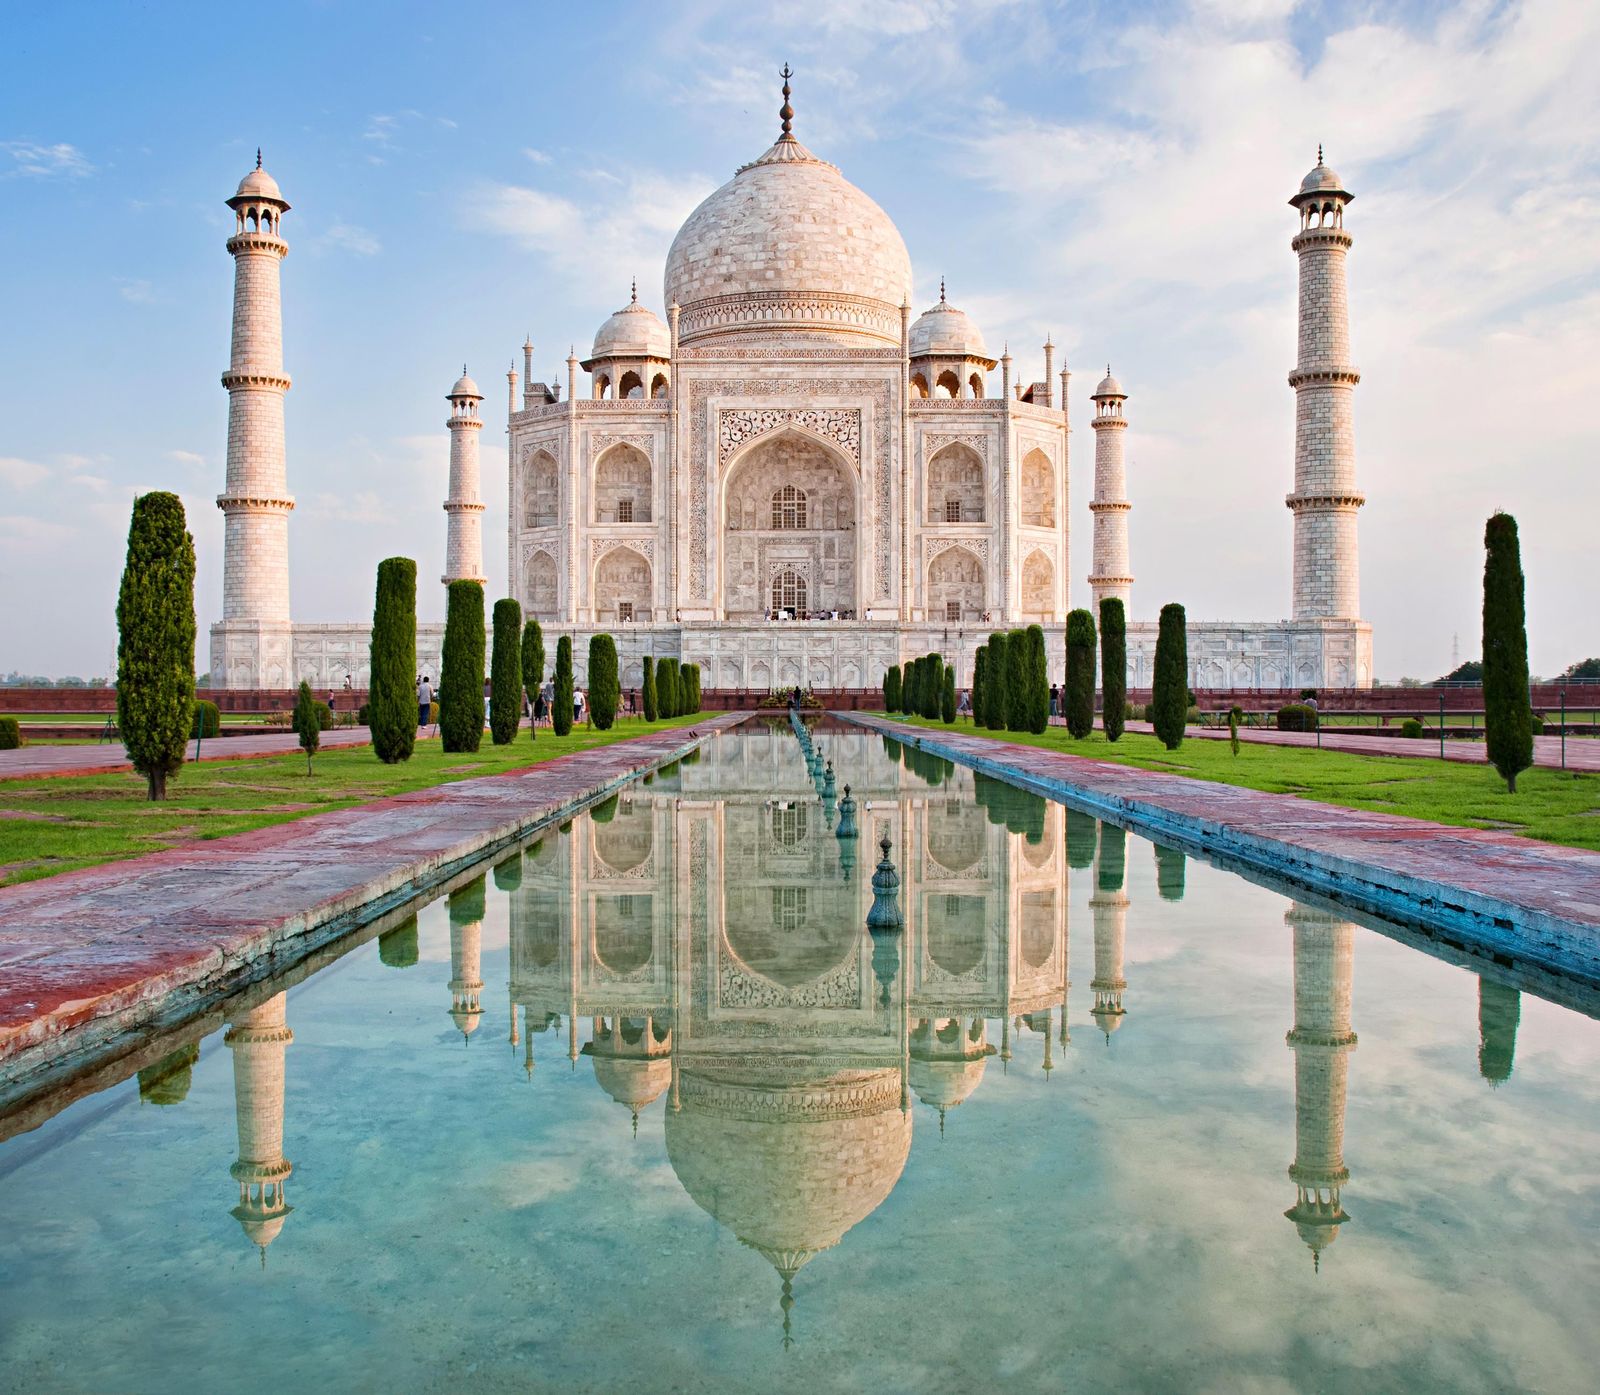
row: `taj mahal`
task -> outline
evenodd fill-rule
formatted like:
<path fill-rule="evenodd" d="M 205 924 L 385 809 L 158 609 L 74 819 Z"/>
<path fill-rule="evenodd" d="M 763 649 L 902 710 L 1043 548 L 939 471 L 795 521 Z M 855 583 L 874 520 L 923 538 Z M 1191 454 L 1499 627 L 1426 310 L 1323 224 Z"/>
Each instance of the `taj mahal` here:
<path fill-rule="evenodd" d="M 1039 622 L 1056 670 L 1061 668 L 1071 572 L 1069 372 L 1043 344 L 1043 377 L 1023 383 L 1006 348 L 995 358 L 980 327 L 946 298 L 913 315 L 911 261 L 898 228 L 872 199 L 797 139 L 786 69 L 779 138 L 700 204 L 677 233 L 665 263 L 662 318 L 634 293 L 598 329 L 587 357 L 569 356 L 564 383 L 534 381 L 532 342 L 506 375 L 508 458 L 504 591 L 484 567 L 479 450 L 485 396 L 465 370 L 449 391 L 447 525 L 441 580 L 483 580 L 488 600 L 508 593 L 549 629 L 572 634 L 580 671 L 591 633 L 616 635 L 624 687 L 637 684 L 646 654 L 699 663 L 706 689 L 876 688 L 888 666 L 936 650 L 969 682 L 974 652 L 993 630 Z M 1349 194 L 1320 156 L 1290 201 L 1298 216 L 1299 326 L 1292 492 L 1293 580 L 1288 619 L 1189 623 L 1192 687 L 1370 686 L 1373 670 L 1371 628 L 1360 616 L 1353 410 L 1345 267 Z M 210 630 L 213 687 L 268 688 L 367 682 L 369 623 L 302 623 L 289 614 L 288 490 L 280 286 L 287 200 L 259 161 L 233 195 L 235 276 L 227 459 L 223 618 Z M 1118 596 L 1128 608 L 1128 685 L 1150 684 L 1156 635 L 1154 619 L 1135 619 L 1126 447 L 1129 394 L 1108 368 L 1092 396 L 1095 455 L 1089 583 L 1094 602 Z M 419 665 L 437 672 L 442 625 L 418 628 Z"/>

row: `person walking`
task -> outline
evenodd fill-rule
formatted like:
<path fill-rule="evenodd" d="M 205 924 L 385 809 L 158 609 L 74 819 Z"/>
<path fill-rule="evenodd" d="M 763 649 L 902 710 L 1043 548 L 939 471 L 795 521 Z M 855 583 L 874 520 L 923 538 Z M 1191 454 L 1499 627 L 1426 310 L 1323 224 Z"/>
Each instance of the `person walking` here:
<path fill-rule="evenodd" d="M 1049 714 L 1051 718 L 1060 717 L 1060 694 L 1058 685 L 1052 684 L 1050 689 Z"/>
<path fill-rule="evenodd" d="M 583 689 L 574 687 L 574 706 L 573 719 L 575 723 L 583 720 L 587 699 Z"/>
<path fill-rule="evenodd" d="M 543 686 L 535 694 L 533 705 L 533 724 L 536 728 L 544 723 L 548 710 L 548 705 Z"/>
<path fill-rule="evenodd" d="M 433 693 L 428 674 L 423 674 L 419 679 L 417 689 L 418 717 L 418 729 L 428 726 L 431 718 L 431 709 L 433 698 Z"/>

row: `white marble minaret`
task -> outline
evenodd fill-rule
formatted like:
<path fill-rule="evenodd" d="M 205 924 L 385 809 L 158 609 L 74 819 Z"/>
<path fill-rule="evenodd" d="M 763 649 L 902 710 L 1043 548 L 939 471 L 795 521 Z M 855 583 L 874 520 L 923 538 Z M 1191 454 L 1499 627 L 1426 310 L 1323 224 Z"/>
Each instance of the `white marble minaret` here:
<path fill-rule="evenodd" d="M 261 167 L 259 151 L 257 164 L 226 203 L 236 214 L 236 228 L 226 247 L 236 262 L 230 367 L 221 379 L 230 396 L 225 490 L 216 500 L 225 515 L 223 620 L 212 632 L 212 669 L 232 687 L 287 686 L 292 680 L 287 526 L 295 500 L 287 493 L 283 399 L 291 384 L 283 368 L 280 264 L 289 249 L 281 236 L 281 215 L 290 209 L 275 180 Z"/>
<path fill-rule="evenodd" d="M 1122 996 L 1127 986 L 1124 976 L 1124 950 L 1127 913 L 1130 903 L 1124 889 L 1126 830 L 1108 823 L 1102 823 L 1095 872 L 1095 888 L 1090 901 L 1093 920 L 1095 950 L 1094 973 L 1090 988 L 1094 996 L 1091 1014 L 1108 1039 L 1122 1024 L 1125 1013 Z"/>
<path fill-rule="evenodd" d="M 448 518 L 444 584 L 461 579 L 486 583 L 483 566 L 481 526 L 484 508 L 480 495 L 479 439 L 483 423 L 478 407 L 483 398 L 475 383 L 466 373 L 465 368 L 448 395 L 453 410 L 447 422 L 450 434 L 449 494 L 443 506 Z"/>
<path fill-rule="evenodd" d="M 1295 1057 L 1296 1153 L 1288 1174 L 1298 1190 L 1295 1205 L 1285 1212 L 1320 1266 L 1320 1252 L 1337 1237 L 1339 1226 L 1350 1218 L 1342 1211 L 1341 1190 L 1350 1175 L 1342 1160 L 1348 1056 L 1358 1040 L 1350 1025 L 1353 970 L 1353 924 L 1333 914 L 1294 902 L 1284 917 L 1293 932 L 1295 1020 L 1287 1039 Z"/>
<path fill-rule="evenodd" d="M 485 913 L 486 883 L 481 876 L 450 894 L 449 902 L 451 977 L 448 985 L 451 996 L 450 1015 L 465 1039 L 478 1029 L 482 1014 L 481 995 L 484 986 L 481 976 L 481 949 L 482 923 Z"/>
<path fill-rule="evenodd" d="M 1334 171 L 1324 165 L 1320 146 L 1317 163 L 1290 202 L 1300 213 L 1300 230 L 1291 244 L 1299 259 L 1298 363 L 1287 380 L 1296 393 L 1295 489 L 1286 501 L 1294 516 L 1293 619 L 1357 619 L 1360 612 L 1357 516 L 1364 499 L 1356 487 L 1352 392 L 1360 377 L 1350 362 L 1346 253 L 1354 241 L 1343 227 L 1344 208 L 1352 200 Z"/>
<path fill-rule="evenodd" d="M 1127 421 L 1124 412 L 1125 393 L 1107 365 L 1107 373 L 1092 396 L 1097 408 L 1092 422 L 1096 440 L 1094 497 L 1090 505 L 1094 524 L 1092 573 L 1088 579 L 1092 590 L 1094 618 L 1099 624 L 1100 602 L 1106 598 L 1120 599 L 1128 618 L 1132 580 L 1128 536 L 1128 515 L 1132 507 L 1126 497 L 1125 436 Z"/>
<path fill-rule="evenodd" d="M 283 1155 L 285 1072 L 286 1049 L 294 1036 L 286 1024 L 286 997 L 282 992 L 234 1020 L 225 1036 L 225 1044 L 232 1050 L 239 1154 L 229 1173 L 239 1183 L 239 1203 L 231 1212 L 265 1259 L 266 1246 L 276 1237 L 292 1208 L 284 1200 L 284 1184 L 293 1169 Z"/>

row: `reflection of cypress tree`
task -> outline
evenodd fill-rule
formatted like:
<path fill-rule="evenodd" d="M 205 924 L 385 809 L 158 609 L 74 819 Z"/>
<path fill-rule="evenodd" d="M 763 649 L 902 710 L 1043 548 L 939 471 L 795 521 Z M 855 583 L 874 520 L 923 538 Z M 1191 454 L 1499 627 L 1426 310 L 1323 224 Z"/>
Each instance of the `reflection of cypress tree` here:
<path fill-rule="evenodd" d="M 1066 811 L 1066 837 L 1068 865 L 1074 869 L 1085 869 L 1093 865 L 1097 844 L 1097 821 L 1090 815 L 1069 807 Z"/>
<path fill-rule="evenodd" d="M 1021 795 L 1026 801 L 1023 831 L 1027 841 L 1031 846 L 1038 846 L 1043 842 L 1047 811 L 1047 801 L 1042 797 L 1023 790 Z"/>
<path fill-rule="evenodd" d="M 591 821 L 596 824 L 609 824 L 614 818 L 618 807 L 619 797 L 618 793 L 613 793 L 593 807 L 591 811 Z"/>
<path fill-rule="evenodd" d="M 380 962 L 387 967 L 403 968 L 415 965 L 419 961 L 417 920 L 413 915 L 403 923 L 379 936 L 379 952 Z"/>
<path fill-rule="evenodd" d="M 1520 1019 L 1520 992 L 1516 989 L 1479 976 L 1479 1070 L 1483 1078 L 1496 1086 L 1510 1078 L 1513 1068 L 1517 1031 Z"/>
<path fill-rule="evenodd" d="M 449 893 L 448 900 L 449 921 L 453 925 L 463 925 L 481 921 L 484 917 L 486 905 L 486 878 L 481 875 Z"/>
<path fill-rule="evenodd" d="M 1121 891 L 1124 883 L 1125 865 L 1126 831 L 1121 827 L 1108 823 L 1103 823 L 1101 833 L 1099 865 L 1097 871 L 1097 886 L 1100 891 L 1109 892 Z"/>
<path fill-rule="evenodd" d="M 185 1099 L 191 1083 L 191 1068 L 199 1060 L 199 1044 L 197 1042 L 168 1053 L 154 1064 L 138 1071 L 138 1086 L 141 1102 L 162 1106 L 175 1105 Z"/>
<path fill-rule="evenodd" d="M 999 826 L 1006 825 L 1006 808 L 1005 797 L 1008 786 L 981 772 L 974 772 L 974 800 L 985 812 L 990 823 Z"/>
<path fill-rule="evenodd" d="M 1182 900 L 1185 893 L 1186 855 L 1180 850 L 1157 843 L 1153 845 L 1157 869 L 1157 886 L 1161 899 L 1174 902 Z"/>
<path fill-rule="evenodd" d="M 496 889 L 501 892 L 510 892 L 520 888 L 522 877 L 521 855 L 514 853 L 493 866 L 493 878 Z"/>

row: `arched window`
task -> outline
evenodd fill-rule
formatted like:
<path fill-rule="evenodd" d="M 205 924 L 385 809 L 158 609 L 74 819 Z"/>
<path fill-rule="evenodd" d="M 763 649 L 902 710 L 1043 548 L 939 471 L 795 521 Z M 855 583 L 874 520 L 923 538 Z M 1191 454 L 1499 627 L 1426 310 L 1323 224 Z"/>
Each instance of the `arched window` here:
<path fill-rule="evenodd" d="M 930 396 L 926 377 L 919 373 L 912 376 L 910 381 L 913 396 L 920 399 L 926 399 Z"/>
<path fill-rule="evenodd" d="M 960 397 L 961 389 L 960 379 L 954 371 L 948 369 L 939 375 L 935 387 L 935 397 L 955 399 Z"/>
<path fill-rule="evenodd" d="M 803 491 L 792 485 L 785 485 L 772 495 L 772 528 L 783 530 L 804 529 L 808 527 L 807 497 Z"/>
<path fill-rule="evenodd" d="M 793 570 L 785 569 L 774 577 L 771 593 L 773 610 L 784 610 L 799 613 L 807 608 L 807 585 L 805 579 Z"/>
<path fill-rule="evenodd" d="M 668 394 L 668 386 L 666 377 L 662 374 L 657 374 L 652 382 L 650 395 L 652 399 L 665 399 Z"/>
<path fill-rule="evenodd" d="M 781 847 L 792 848 L 803 842 L 807 838 L 809 817 L 807 805 L 796 803 L 774 805 L 771 815 L 771 824 L 773 839 Z"/>
<path fill-rule="evenodd" d="M 973 373 L 969 380 L 969 386 L 972 399 L 982 399 L 985 395 L 983 379 L 980 373 Z"/>
<path fill-rule="evenodd" d="M 629 371 L 623 375 L 618 385 L 618 398 L 623 399 L 641 399 L 644 395 L 644 388 L 639 375 L 635 372 Z"/>
<path fill-rule="evenodd" d="M 536 450 L 527 459 L 524 493 L 524 526 L 530 528 L 549 527 L 559 522 L 559 491 L 555 458 L 548 451 Z"/>

